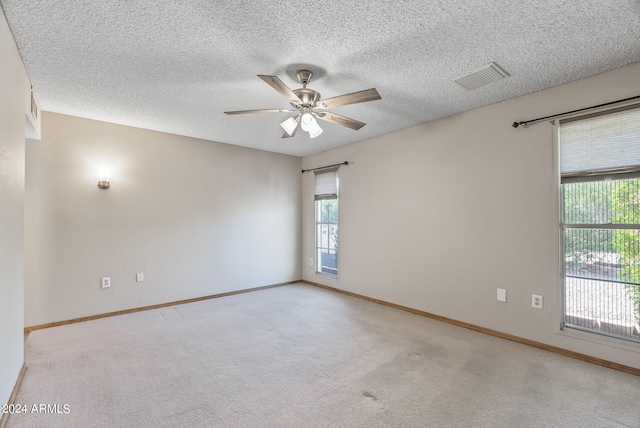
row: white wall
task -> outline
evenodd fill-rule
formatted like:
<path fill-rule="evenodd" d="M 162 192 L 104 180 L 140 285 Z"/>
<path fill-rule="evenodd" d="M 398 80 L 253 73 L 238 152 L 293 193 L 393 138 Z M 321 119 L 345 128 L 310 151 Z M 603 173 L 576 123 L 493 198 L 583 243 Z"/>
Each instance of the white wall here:
<path fill-rule="evenodd" d="M 336 281 L 315 274 L 308 262 L 314 251 L 313 174 L 303 174 L 303 245 L 302 262 L 304 279 L 604 359 L 640 368 L 640 347 L 568 332 L 560 332 L 558 179 L 552 126 L 548 122 L 514 130 L 511 123 L 625 98 L 640 94 L 640 63 L 614 71 L 312 156 L 303 158 L 303 169 L 348 161 L 354 163 L 340 168 L 340 278 Z M 545 300 L 544 310 L 531 308 L 531 294 L 542 294 Z M 507 303 L 496 302 L 496 288 L 507 288 Z"/>
<path fill-rule="evenodd" d="M 24 243 L 24 170 L 25 126 L 30 108 L 30 82 L 3 13 L 0 13 L 0 208 L 0 403 L 7 403 L 23 362 L 23 311 L 24 259 L 23 255 Z M 39 127 L 36 122 L 35 132 Z"/>
<path fill-rule="evenodd" d="M 138 307 L 285 282 L 300 279 L 300 158 L 45 112 L 42 117 L 42 141 L 27 140 L 26 196 L 25 324 L 30 326 Z M 101 169 L 111 170 L 111 188 L 103 191 L 96 186 Z M 110 289 L 100 289 L 100 279 L 110 275 L 112 284 Z M 144 272 L 144 283 L 135 283 L 136 272 Z"/>

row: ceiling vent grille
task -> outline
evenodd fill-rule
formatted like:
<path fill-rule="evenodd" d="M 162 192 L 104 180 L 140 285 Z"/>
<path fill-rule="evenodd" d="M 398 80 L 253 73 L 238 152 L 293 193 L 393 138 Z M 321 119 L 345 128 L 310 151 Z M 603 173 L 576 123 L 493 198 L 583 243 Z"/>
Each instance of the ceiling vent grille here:
<path fill-rule="evenodd" d="M 510 76 L 508 73 L 492 62 L 476 70 L 454 79 L 453 82 L 457 83 L 468 90 L 474 90 L 490 83 Z"/>

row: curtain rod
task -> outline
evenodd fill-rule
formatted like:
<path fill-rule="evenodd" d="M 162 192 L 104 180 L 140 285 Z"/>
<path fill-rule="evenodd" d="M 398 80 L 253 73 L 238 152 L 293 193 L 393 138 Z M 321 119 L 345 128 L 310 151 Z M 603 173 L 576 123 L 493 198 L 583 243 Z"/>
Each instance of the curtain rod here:
<path fill-rule="evenodd" d="M 628 98 L 619 100 L 606 103 L 584 108 L 561 113 L 539 118 L 525 121 L 515 122 L 512 123 L 512 127 L 517 128 L 521 125 L 527 126 L 527 125 L 548 119 L 554 118 L 570 114 L 592 109 L 603 107 L 636 99 L 640 98 L 640 96 L 636 96 Z"/>
<path fill-rule="evenodd" d="M 349 163 L 350 162 L 346 161 L 345 162 L 337 164 L 320 167 L 316 168 L 308 169 L 303 169 L 302 172 L 303 173 L 307 172 L 312 171 L 329 168 L 331 167 L 343 165 L 348 165 Z"/>

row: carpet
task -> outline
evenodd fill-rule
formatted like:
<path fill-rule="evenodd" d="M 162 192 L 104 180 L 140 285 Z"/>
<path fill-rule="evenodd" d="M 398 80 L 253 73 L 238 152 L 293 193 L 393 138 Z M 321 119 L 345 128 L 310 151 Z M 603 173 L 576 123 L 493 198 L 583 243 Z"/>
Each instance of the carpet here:
<path fill-rule="evenodd" d="M 26 373 L 16 400 L 27 412 L 10 414 L 6 428 L 45 427 L 341 427 L 640 427 L 640 377 L 630 375 L 305 284 L 294 284 L 232 296 L 33 331 L 25 342 Z"/>

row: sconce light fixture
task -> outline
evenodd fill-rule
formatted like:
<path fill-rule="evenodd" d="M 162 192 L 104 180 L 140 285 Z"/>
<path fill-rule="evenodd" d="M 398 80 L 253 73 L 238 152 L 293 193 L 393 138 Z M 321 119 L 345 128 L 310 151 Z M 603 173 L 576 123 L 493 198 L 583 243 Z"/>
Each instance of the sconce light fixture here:
<path fill-rule="evenodd" d="M 108 174 L 102 174 L 98 182 L 98 187 L 101 189 L 108 189 L 110 186 L 110 182 L 109 180 L 110 178 Z"/>

